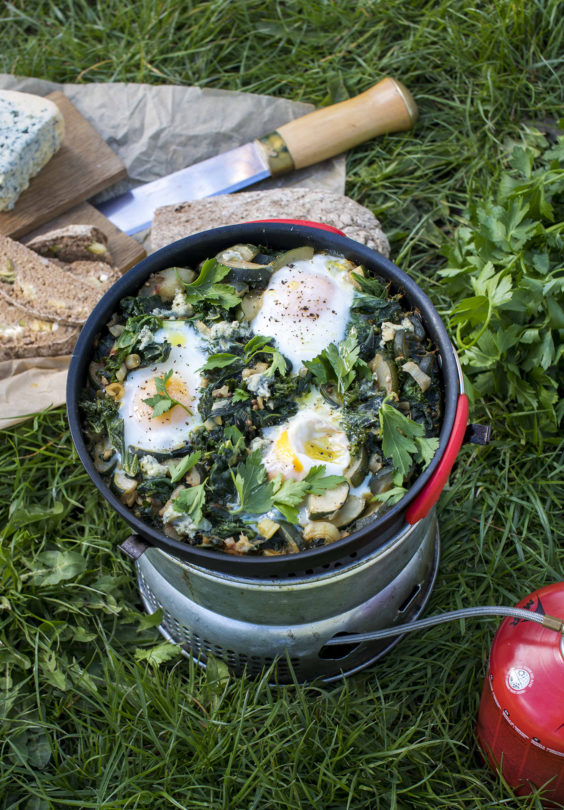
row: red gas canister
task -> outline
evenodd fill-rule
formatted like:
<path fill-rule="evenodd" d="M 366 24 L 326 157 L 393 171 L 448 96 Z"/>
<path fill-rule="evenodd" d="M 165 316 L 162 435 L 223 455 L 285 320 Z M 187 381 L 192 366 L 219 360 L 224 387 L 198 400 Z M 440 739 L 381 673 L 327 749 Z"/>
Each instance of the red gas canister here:
<path fill-rule="evenodd" d="M 500 771 L 507 782 L 520 796 L 532 790 L 546 785 L 545 806 L 550 807 L 552 802 L 564 803 L 564 636 L 538 624 L 518 619 L 506 618 L 498 629 L 493 642 L 479 710 L 477 729 L 478 741 L 491 766 Z M 541 588 L 523 599 L 517 606 L 538 613 L 564 618 L 564 581 Z"/>

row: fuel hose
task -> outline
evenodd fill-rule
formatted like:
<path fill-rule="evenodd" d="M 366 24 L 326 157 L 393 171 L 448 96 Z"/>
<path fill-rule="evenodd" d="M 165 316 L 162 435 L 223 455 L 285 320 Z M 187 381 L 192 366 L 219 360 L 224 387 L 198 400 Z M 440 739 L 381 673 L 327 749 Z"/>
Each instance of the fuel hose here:
<path fill-rule="evenodd" d="M 325 646 L 334 646 L 346 644 L 357 644 L 363 642 L 375 641 L 424 629 L 440 624 L 461 619 L 497 616 L 507 616 L 534 622 L 564 635 L 564 620 L 559 618 L 519 608 L 500 606 L 477 606 L 444 613 L 407 623 L 379 630 L 347 635 L 340 634 L 326 641 Z"/>

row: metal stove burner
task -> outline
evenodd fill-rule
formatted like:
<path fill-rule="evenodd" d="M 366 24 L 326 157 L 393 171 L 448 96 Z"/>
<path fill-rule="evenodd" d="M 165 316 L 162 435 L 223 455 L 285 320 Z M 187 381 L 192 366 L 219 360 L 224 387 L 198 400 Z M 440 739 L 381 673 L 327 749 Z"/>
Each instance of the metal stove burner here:
<path fill-rule="evenodd" d="M 379 642 L 326 646 L 326 641 L 339 634 L 351 634 L 404 624 L 417 618 L 426 605 L 434 583 L 439 561 L 439 536 L 436 510 L 432 509 L 428 516 L 413 526 L 408 526 L 371 553 L 334 564 L 326 571 L 285 578 L 251 579 L 219 573 L 184 562 L 154 547 L 143 549 L 135 561 L 141 597 L 149 614 L 162 608 L 163 620 L 159 628 L 164 637 L 182 645 L 184 653 L 204 667 L 209 654 L 219 658 L 236 674 L 258 675 L 265 667 L 276 666 L 274 677 L 278 683 L 303 682 L 318 678 L 328 682 L 356 672 L 372 664 L 397 644 L 401 637 Z"/>

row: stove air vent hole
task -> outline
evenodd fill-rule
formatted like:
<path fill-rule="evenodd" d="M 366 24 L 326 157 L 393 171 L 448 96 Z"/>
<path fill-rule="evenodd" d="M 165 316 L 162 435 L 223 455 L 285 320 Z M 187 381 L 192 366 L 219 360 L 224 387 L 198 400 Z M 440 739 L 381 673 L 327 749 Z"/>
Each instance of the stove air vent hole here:
<path fill-rule="evenodd" d="M 407 597 L 398 608 L 398 613 L 405 613 L 412 604 L 422 589 L 420 584 L 416 584 L 411 591 Z"/>
<path fill-rule="evenodd" d="M 319 652 L 319 658 L 326 660 L 340 660 L 347 657 L 357 649 L 360 645 L 360 643 L 356 644 L 352 643 L 345 643 L 341 645 L 325 645 Z M 343 635 L 349 636 L 354 634 L 349 632 L 348 632 L 336 633 L 333 639 Z"/>

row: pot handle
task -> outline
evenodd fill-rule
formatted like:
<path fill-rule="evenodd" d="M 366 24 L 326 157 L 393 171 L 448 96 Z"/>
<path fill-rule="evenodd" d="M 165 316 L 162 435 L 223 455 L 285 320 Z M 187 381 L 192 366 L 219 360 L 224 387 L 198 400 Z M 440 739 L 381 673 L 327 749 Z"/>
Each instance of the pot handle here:
<path fill-rule="evenodd" d="M 408 507 L 406 514 L 406 523 L 413 525 L 428 515 L 430 509 L 434 506 L 447 482 L 449 475 L 465 437 L 469 412 L 469 401 L 466 394 L 459 394 L 453 426 L 447 445 L 436 469 L 425 487 Z"/>
<path fill-rule="evenodd" d="M 119 550 L 126 556 L 134 561 L 143 555 L 149 546 L 138 534 L 132 534 L 118 546 Z"/>
<path fill-rule="evenodd" d="M 281 223 L 312 227 L 332 232 L 346 237 L 346 234 L 342 231 L 332 226 L 314 221 L 294 219 L 288 219 L 278 218 L 276 219 L 253 220 L 252 223 Z"/>

